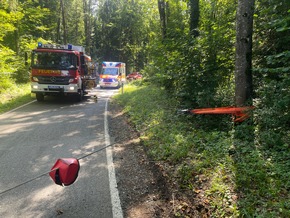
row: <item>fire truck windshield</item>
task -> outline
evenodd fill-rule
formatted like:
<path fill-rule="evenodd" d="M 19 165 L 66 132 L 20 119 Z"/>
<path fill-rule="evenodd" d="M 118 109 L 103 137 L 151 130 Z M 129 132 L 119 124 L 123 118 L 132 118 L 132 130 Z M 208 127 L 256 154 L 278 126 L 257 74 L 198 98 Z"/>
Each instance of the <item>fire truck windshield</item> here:
<path fill-rule="evenodd" d="M 103 70 L 102 74 L 107 75 L 118 75 L 118 68 L 103 68 Z"/>
<path fill-rule="evenodd" d="M 57 52 L 38 51 L 34 51 L 32 54 L 32 66 L 33 68 L 46 69 L 54 69 L 63 70 L 74 69 L 76 68 L 78 64 L 76 55 L 71 53 Z"/>

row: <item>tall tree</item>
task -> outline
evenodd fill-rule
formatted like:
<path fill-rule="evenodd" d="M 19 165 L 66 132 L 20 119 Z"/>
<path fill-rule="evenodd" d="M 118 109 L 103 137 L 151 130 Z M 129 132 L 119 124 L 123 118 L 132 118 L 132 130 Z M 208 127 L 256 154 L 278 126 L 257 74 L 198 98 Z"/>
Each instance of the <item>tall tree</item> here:
<path fill-rule="evenodd" d="M 238 0 L 237 16 L 236 33 L 236 51 L 235 74 L 235 102 L 237 106 L 241 106 L 247 103 L 251 103 L 253 91 L 252 76 L 252 45 L 253 23 L 253 19 L 255 0 Z"/>
<path fill-rule="evenodd" d="M 63 43 L 66 44 L 67 44 L 67 31 L 66 20 L 66 16 L 64 4 L 63 0 L 60 0 L 61 6 L 61 15 L 62 19 L 63 31 Z"/>
<path fill-rule="evenodd" d="M 68 11 L 73 11 L 73 13 L 67 13 L 67 28 L 68 36 L 67 34 L 68 42 L 69 43 L 70 43 L 78 45 L 82 45 L 86 47 L 86 51 L 89 51 L 89 46 L 86 45 L 85 39 L 87 34 L 85 32 L 85 13 L 91 13 L 86 11 L 88 10 L 84 10 L 84 6 L 83 1 L 73 0 L 71 1 L 66 1 L 65 7 L 66 7 Z"/>
<path fill-rule="evenodd" d="M 167 28 L 167 12 L 166 14 L 167 10 L 166 9 L 168 8 L 168 4 L 169 4 L 167 1 L 163 0 L 158 0 L 158 6 L 160 18 L 161 26 L 162 33 L 163 39 L 166 38 Z"/>
<path fill-rule="evenodd" d="M 85 38 L 85 44 L 87 52 L 90 53 L 91 41 L 92 24 L 91 20 L 92 4 L 92 0 L 83 0 L 83 4 L 84 18 Z"/>
<path fill-rule="evenodd" d="M 193 37 L 197 37 L 199 35 L 198 28 L 199 19 L 200 15 L 199 8 L 199 0 L 190 0 L 190 33 Z"/>

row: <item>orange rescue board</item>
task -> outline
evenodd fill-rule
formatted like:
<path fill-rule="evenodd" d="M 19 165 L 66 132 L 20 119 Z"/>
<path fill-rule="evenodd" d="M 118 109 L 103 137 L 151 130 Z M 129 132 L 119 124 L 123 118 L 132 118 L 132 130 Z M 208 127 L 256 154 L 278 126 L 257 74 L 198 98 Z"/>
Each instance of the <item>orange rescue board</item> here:
<path fill-rule="evenodd" d="M 254 107 L 253 106 L 241 107 L 237 107 L 232 106 L 228 107 L 210 108 L 194 109 L 190 110 L 190 113 L 195 114 L 231 114 L 235 117 L 234 122 L 242 122 L 248 118 L 250 117 L 250 111 L 254 109 Z"/>

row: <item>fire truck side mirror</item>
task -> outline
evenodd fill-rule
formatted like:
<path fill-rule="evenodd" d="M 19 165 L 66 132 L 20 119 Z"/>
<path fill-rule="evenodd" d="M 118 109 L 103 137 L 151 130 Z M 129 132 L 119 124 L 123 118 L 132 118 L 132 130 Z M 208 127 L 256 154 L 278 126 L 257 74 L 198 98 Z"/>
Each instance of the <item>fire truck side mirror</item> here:
<path fill-rule="evenodd" d="M 84 55 L 81 55 L 80 57 L 81 65 L 83 66 L 85 63 L 85 59 Z"/>
<path fill-rule="evenodd" d="M 81 67 L 85 76 L 86 75 L 88 74 L 88 68 L 85 61 L 85 56 L 83 55 L 82 54 L 80 58 L 81 60 Z"/>

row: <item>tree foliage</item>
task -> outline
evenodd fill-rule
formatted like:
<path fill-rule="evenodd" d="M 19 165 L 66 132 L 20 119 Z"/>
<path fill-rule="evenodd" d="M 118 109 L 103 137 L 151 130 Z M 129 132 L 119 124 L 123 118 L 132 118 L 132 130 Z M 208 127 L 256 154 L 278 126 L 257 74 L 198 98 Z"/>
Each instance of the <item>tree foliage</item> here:
<path fill-rule="evenodd" d="M 235 105 L 235 78 L 236 24 L 237 1 L 225 0 L 86 0 L 0 0 L 0 93 L 6 90 L 14 83 L 29 82 L 28 68 L 24 64 L 24 54 L 34 48 L 38 41 L 61 44 L 68 43 L 85 46 L 87 51 L 95 61 L 121 61 L 127 63 L 127 71 L 141 71 L 146 82 L 160 86 L 183 107 L 189 107 L 193 108 L 226 106 Z M 290 88 L 290 4 L 289 0 L 261 0 L 256 2 L 253 13 L 254 23 L 251 72 L 253 85 L 253 103 L 256 107 L 254 121 L 258 145 L 266 149 L 283 151 L 283 156 L 289 155 L 290 127 Z"/>
<path fill-rule="evenodd" d="M 147 50 L 147 46 L 155 30 L 154 24 L 156 23 L 154 5 L 154 1 L 136 0 L 134 1 L 100 1 L 97 11 L 98 17 L 95 27 L 95 35 L 94 40 L 96 44 L 96 54 L 99 60 L 116 61 L 120 60 L 127 63 L 128 70 L 139 70 L 143 69 L 148 57 Z"/>

